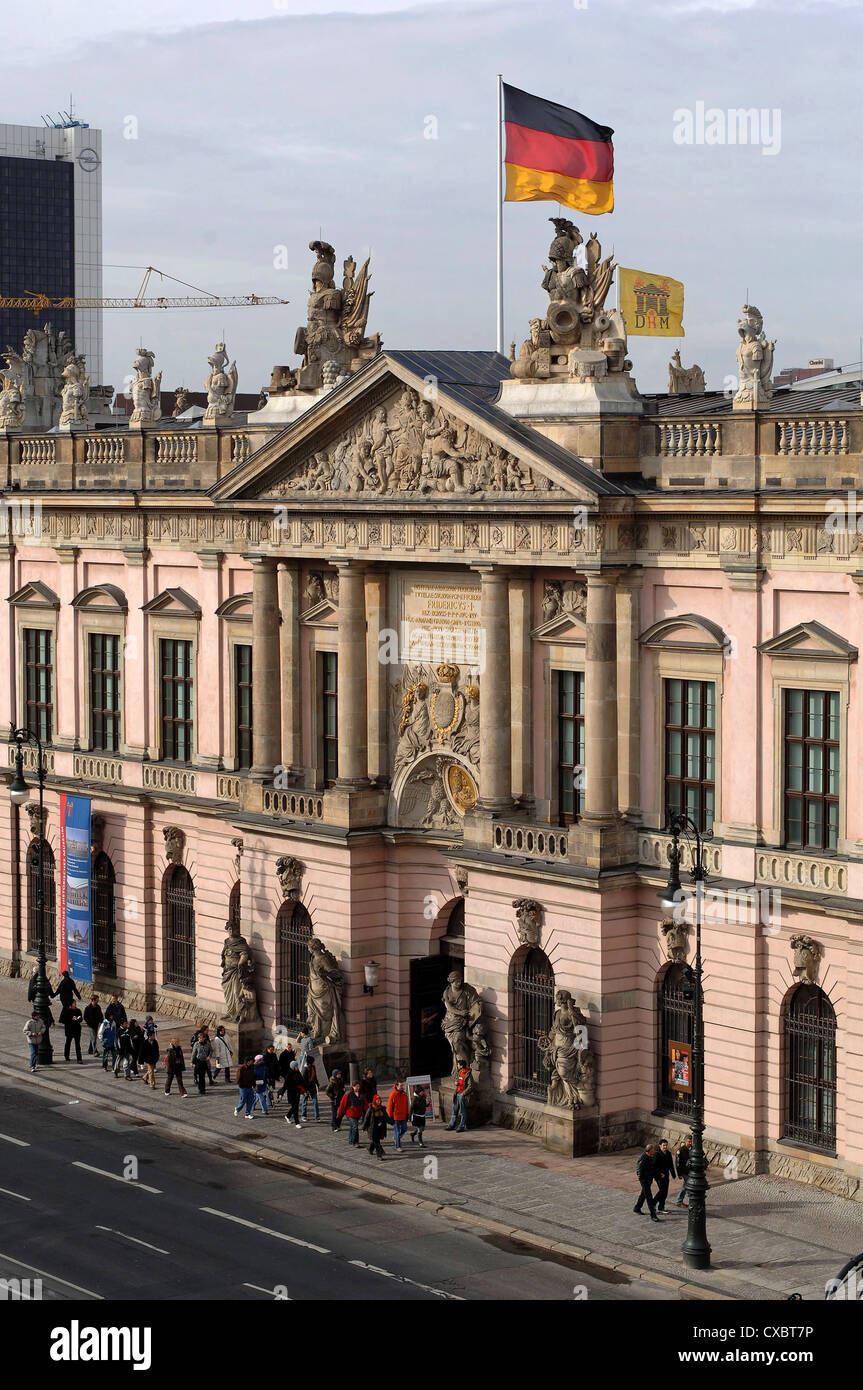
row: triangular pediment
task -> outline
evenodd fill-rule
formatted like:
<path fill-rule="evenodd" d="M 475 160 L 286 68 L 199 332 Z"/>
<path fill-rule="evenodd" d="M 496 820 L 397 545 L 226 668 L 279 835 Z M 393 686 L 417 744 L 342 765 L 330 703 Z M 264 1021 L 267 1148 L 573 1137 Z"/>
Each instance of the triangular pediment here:
<path fill-rule="evenodd" d="M 811 620 L 796 625 L 760 644 L 758 649 L 761 653 L 774 657 L 786 656 L 813 659 L 840 659 L 848 662 L 857 660 L 858 650 L 841 636 L 815 620 Z"/>
<path fill-rule="evenodd" d="M 201 609 L 197 600 L 184 589 L 178 587 L 165 589 L 146 604 L 141 607 L 141 611 L 146 614 L 173 614 L 180 616 L 200 618 L 201 614 Z"/>
<path fill-rule="evenodd" d="M 35 580 L 27 583 L 9 597 L 7 601 L 13 606 L 24 606 L 34 608 L 43 608 L 59 609 L 60 601 L 56 593 L 41 581 Z"/>
<path fill-rule="evenodd" d="M 575 501 L 594 506 L 600 496 L 626 495 L 626 490 L 591 468 L 578 457 L 493 404 L 501 381 L 508 375 L 508 361 L 495 353 L 385 353 L 332 391 L 218 482 L 210 491 L 216 503 L 255 499 L 318 507 L 323 503 L 388 507 L 405 501 L 418 510 L 459 503 Z"/>
<path fill-rule="evenodd" d="M 538 640 L 583 643 L 586 638 L 586 615 L 587 587 L 583 580 L 547 580 L 544 585 L 543 602 L 543 620 L 532 632 L 531 636 Z"/>
<path fill-rule="evenodd" d="M 314 570 L 309 573 L 305 590 L 301 598 L 299 616 L 300 621 L 308 626 L 326 626 L 335 621 L 338 615 L 338 576 L 330 571 Z"/>

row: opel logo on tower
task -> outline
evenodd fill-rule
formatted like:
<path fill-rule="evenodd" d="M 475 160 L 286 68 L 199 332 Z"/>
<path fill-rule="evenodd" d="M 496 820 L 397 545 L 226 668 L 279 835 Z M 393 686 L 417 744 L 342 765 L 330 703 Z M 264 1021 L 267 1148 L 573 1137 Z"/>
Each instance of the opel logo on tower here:
<path fill-rule="evenodd" d="M 86 172 L 94 172 L 100 165 L 101 161 L 99 156 L 95 150 L 91 147 L 86 147 L 82 149 L 77 157 L 77 161 L 81 169 Z"/>

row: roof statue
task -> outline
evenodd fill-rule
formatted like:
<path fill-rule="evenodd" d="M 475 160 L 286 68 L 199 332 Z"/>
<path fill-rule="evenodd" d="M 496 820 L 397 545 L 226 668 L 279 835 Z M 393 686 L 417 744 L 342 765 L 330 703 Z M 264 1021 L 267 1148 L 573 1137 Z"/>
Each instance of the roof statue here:
<path fill-rule="evenodd" d="M 769 401 L 772 395 L 772 376 L 775 340 L 768 341 L 763 331 L 763 318 L 757 307 L 748 304 L 743 306 L 737 326 L 740 339 L 736 354 L 738 370 L 738 389 L 733 401 L 733 410 L 752 410 Z"/>
<path fill-rule="evenodd" d="M 207 405 L 204 417 L 205 422 L 229 419 L 233 413 L 238 383 L 236 360 L 229 365 L 229 357 L 224 342 L 218 342 L 212 354 L 207 357 L 210 370 L 204 382 L 204 386 L 207 393 Z"/>
<path fill-rule="evenodd" d="M 341 290 L 335 284 L 335 248 L 327 242 L 316 240 L 309 243 L 309 248 L 317 255 L 312 274 L 312 291 L 309 297 L 307 325 L 297 330 L 294 350 L 304 357 L 296 376 L 299 391 L 317 391 L 340 380 L 376 355 L 380 347 L 380 335 L 365 336 L 371 293 L 369 289 L 369 258 L 357 273 L 356 261 L 350 256 L 344 261 Z"/>
<path fill-rule="evenodd" d="M 706 389 L 705 375 L 702 368 L 696 364 L 689 368 L 683 367 L 681 363 L 680 349 L 676 349 L 669 364 L 668 393 L 673 395 L 684 394 L 703 394 Z"/>
<path fill-rule="evenodd" d="M 544 319 L 531 319 L 531 333 L 512 362 L 511 375 L 518 380 L 557 379 L 583 380 L 630 372 L 631 363 L 626 356 L 627 347 L 625 325 L 619 310 L 604 308 L 616 264 L 611 256 L 603 258 L 601 244 L 593 232 L 585 245 L 579 230 L 569 219 L 556 217 L 549 219 L 556 229 L 549 251 L 550 265 L 544 266 L 542 285 L 550 298 Z"/>

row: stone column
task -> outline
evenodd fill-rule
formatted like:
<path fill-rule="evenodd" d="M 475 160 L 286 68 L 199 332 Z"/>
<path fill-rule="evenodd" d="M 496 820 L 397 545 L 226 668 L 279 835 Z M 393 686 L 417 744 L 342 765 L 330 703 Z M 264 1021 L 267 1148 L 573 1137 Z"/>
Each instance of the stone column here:
<path fill-rule="evenodd" d="M 617 756 L 617 676 L 615 573 L 601 572 L 587 576 L 585 708 L 585 820 L 612 824 L 618 813 Z"/>
<path fill-rule="evenodd" d="M 295 776 L 299 774 L 302 764 L 302 716 L 300 678 L 301 667 L 299 613 L 300 568 L 297 561 L 279 561 L 279 594 L 282 619 L 280 630 L 281 672 L 281 705 L 282 759 L 289 772 Z"/>
<path fill-rule="evenodd" d="M 124 587 L 128 601 L 122 679 L 123 719 L 123 753 L 134 758 L 156 757 L 158 740 L 151 675 L 151 656 L 148 642 L 149 634 L 146 616 L 141 610 L 151 597 L 151 572 L 148 564 L 149 552 L 142 548 L 124 548 L 125 569 Z"/>
<path fill-rule="evenodd" d="M 60 605 L 58 613 L 54 679 L 55 685 L 56 723 L 53 741 L 56 748 L 78 750 L 84 730 L 79 725 L 80 707 L 80 663 L 77 639 L 76 611 L 71 605 L 77 589 L 77 559 L 79 552 L 75 546 L 57 546 L 56 551 L 60 564 L 58 585 Z"/>
<path fill-rule="evenodd" d="M 3 641 L 8 657 L 0 678 L 0 727 L 6 730 L 14 720 L 17 724 L 23 723 L 23 717 L 17 717 L 25 705 L 16 687 L 18 679 L 20 656 L 16 642 L 15 608 L 4 603 L 5 614 Z M 15 544 L 8 540 L 0 540 L 0 600 L 6 600 L 16 591 L 16 581 Z"/>
<path fill-rule="evenodd" d="M 221 583 L 221 553 L 215 549 L 197 552 L 200 571 L 198 579 L 198 595 L 201 607 L 198 648 L 198 674 L 196 696 L 197 723 L 195 745 L 197 762 L 202 766 L 212 770 L 222 769 L 222 725 L 220 704 L 224 685 L 223 645 L 220 621 L 215 613 L 222 600 Z"/>
<path fill-rule="evenodd" d="M 480 691 L 480 794 L 478 810 L 504 815 L 512 809 L 511 684 L 509 578 L 507 574 L 489 567 L 477 567 L 481 575 L 481 595 L 480 622 L 483 647 L 481 652 Z"/>
<path fill-rule="evenodd" d="M 368 776 L 378 785 L 389 780 L 389 756 L 387 732 L 387 668 L 381 660 L 381 633 L 387 626 L 387 576 L 383 570 L 368 570 L 365 577 L 365 593 L 368 618 L 366 646 L 368 715 Z"/>
<path fill-rule="evenodd" d="M 336 559 L 331 562 L 337 567 L 339 578 L 338 613 L 338 676 L 337 699 L 338 731 L 338 774 L 336 786 L 348 791 L 368 786 L 368 756 L 365 581 L 362 568 L 348 559 Z"/>
<path fill-rule="evenodd" d="M 280 687 L 280 648 L 277 562 L 274 556 L 251 555 L 246 557 L 251 564 L 253 572 L 252 682 L 253 762 L 251 775 L 263 781 L 272 781 L 275 767 L 281 764 L 281 706 L 277 694 Z"/>
<path fill-rule="evenodd" d="M 533 770 L 532 667 L 532 599 L 533 579 L 528 575 L 511 579 L 509 592 L 510 618 L 512 758 L 512 793 L 519 801 L 521 809 L 532 815 L 535 809 Z"/>
<path fill-rule="evenodd" d="M 641 629 L 641 591 L 643 575 L 640 569 L 623 572 L 618 583 L 616 600 L 618 699 L 618 781 L 619 809 L 630 821 L 639 822 L 641 817 L 640 792 L 640 661 L 639 636 Z"/>

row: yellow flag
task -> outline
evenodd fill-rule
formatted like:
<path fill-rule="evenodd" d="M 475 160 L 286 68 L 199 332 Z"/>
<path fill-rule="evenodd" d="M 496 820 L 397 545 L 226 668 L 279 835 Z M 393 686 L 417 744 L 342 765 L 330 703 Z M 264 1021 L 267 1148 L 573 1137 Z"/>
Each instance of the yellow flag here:
<path fill-rule="evenodd" d="M 685 336 L 682 321 L 684 302 L 684 287 L 682 283 L 667 276 L 619 267 L 619 282 L 620 309 L 624 317 L 628 336 Z"/>

